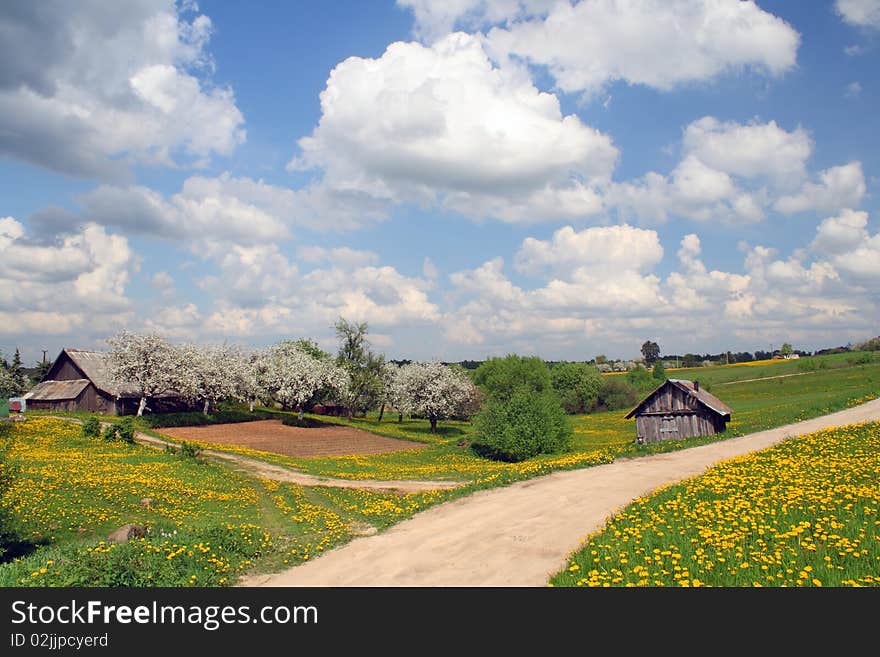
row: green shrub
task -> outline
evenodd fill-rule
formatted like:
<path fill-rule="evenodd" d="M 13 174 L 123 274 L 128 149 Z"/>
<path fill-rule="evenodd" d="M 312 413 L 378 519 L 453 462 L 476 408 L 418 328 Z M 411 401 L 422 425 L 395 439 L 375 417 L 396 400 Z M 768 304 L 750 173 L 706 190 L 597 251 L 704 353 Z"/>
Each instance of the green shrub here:
<path fill-rule="evenodd" d="M 135 440 L 135 434 L 134 417 L 128 416 L 123 419 L 119 424 L 117 428 L 117 436 L 125 443 L 130 444 L 134 444 Z"/>
<path fill-rule="evenodd" d="M 584 363 L 564 362 L 553 366 L 550 371 L 551 383 L 560 400 L 563 409 L 568 413 L 585 413 L 589 411 L 596 405 L 602 381 L 601 375 L 596 367 Z"/>
<path fill-rule="evenodd" d="M 95 416 L 91 416 L 82 424 L 82 435 L 85 437 L 98 438 L 101 434 L 101 428 L 100 421 Z"/>
<path fill-rule="evenodd" d="M 194 459 L 200 455 L 203 450 L 194 444 L 184 441 L 180 445 L 178 455 L 183 458 L 189 458 Z"/>
<path fill-rule="evenodd" d="M 652 374 L 643 367 L 639 366 L 627 372 L 625 381 L 638 391 L 646 391 L 652 390 L 658 385 Z"/>
<path fill-rule="evenodd" d="M 857 352 L 850 356 L 846 358 L 846 362 L 851 365 L 868 364 L 874 362 L 874 357 L 872 353 L 867 351 L 863 352 Z"/>
<path fill-rule="evenodd" d="M 141 416 L 140 421 L 149 428 L 200 426 L 221 423 L 232 423 L 245 422 L 263 419 L 272 419 L 277 416 L 264 411 L 256 411 L 252 412 L 230 409 L 214 410 L 207 416 L 200 412 L 160 413 Z"/>
<path fill-rule="evenodd" d="M 540 393 L 552 387 L 550 373 L 545 362 L 537 357 L 525 357 L 514 355 L 509 355 L 503 358 L 491 358 L 480 365 L 474 373 L 474 383 L 483 390 L 488 399 L 509 400 L 520 390 L 536 393 Z"/>
<path fill-rule="evenodd" d="M 664 366 L 662 360 L 659 360 L 654 363 L 652 374 L 652 378 L 656 381 L 661 383 L 666 381 L 667 377 Z"/>
<path fill-rule="evenodd" d="M 492 459 L 514 462 L 521 461 L 543 453 L 551 453 L 564 450 L 570 445 L 571 430 L 558 399 L 551 391 L 540 393 L 518 391 L 508 400 L 492 399 L 474 419 L 475 437 L 471 444 L 477 454 Z"/>
<path fill-rule="evenodd" d="M 295 415 L 285 415 L 281 423 L 288 426 L 303 428 L 316 428 L 325 426 L 329 426 L 327 424 L 314 419 L 305 417 L 301 419 Z"/>
<path fill-rule="evenodd" d="M 103 440 L 108 441 L 115 441 L 118 437 L 118 430 L 116 426 L 117 425 L 109 424 L 103 429 L 102 436 Z"/>
<path fill-rule="evenodd" d="M 605 377 L 599 393 L 599 405 L 607 410 L 617 410 L 632 407 L 638 399 L 638 394 L 635 388 L 626 381 L 616 377 Z"/>

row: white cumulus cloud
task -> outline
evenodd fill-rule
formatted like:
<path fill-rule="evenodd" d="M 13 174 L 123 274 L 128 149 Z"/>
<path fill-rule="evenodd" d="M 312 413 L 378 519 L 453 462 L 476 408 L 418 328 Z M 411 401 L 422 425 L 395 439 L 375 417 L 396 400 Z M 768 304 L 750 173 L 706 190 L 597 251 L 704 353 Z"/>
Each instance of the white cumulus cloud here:
<path fill-rule="evenodd" d="M 322 116 L 312 135 L 299 140 L 300 152 L 290 167 L 320 170 L 322 190 L 365 194 L 381 202 L 441 203 L 471 217 L 491 216 L 511 221 L 531 221 L 560 216 L 584 216 L 602 209 L 594 186 L 609 179 L 619 154 L 609 137 L 586 125 L 575 115 L 563 115 L 557 97 L 537 90 L 527 72 L 516 66 L 493 66 L 477 37 L 456 32 L 428 46 L 417 43 L 393 43 L 378 59 L 350 58 L 335 66 L 321 95 Z"/>
<path fill-rule="evenodd" d="M 213 28 L 209 17 L 200 14 L 187 19 L 172 0 L 141 0 L 116 4 L 89 0 L 72 2 L 47 1 L 30 3 L 0 3 L 0 149 L 0 153 L 74 176 L 117 179 L 126 174 L 118 159 L 169 165 L 200 162 L 214 154 L 229 155 L 244 139 L 243 119 L 231 89 L 212 84 L 209 77 L 214 65 L 206 48 Z"/>
<path fill-rule="evenodd" d="M 708 80 L 724 73 L 748 68 L 772 76 L 780 75 L 795 66 L 800 37 L 798 33 L 782 19 L 760 8 L 753 1 L 727 0 L 583 0 L 575 5 L 561 0 L 547 14 L 489 30 L 487 37 L 490 51 L 498 58 L 513 55 L 547 68 L 560 88 L 566 92 L 595 91 L 617 79 L 666 91 L 684 83 Z"/>

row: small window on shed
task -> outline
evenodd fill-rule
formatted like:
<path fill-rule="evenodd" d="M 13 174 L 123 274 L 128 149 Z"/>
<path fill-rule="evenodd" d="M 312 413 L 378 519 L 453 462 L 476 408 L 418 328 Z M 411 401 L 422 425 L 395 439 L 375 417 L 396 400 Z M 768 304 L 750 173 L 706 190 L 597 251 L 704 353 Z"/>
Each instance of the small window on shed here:
<path fill-rule="evenodd" d="M 674 416 L 663 416 L 661 422 L 659 432 L 666 435 L 666 437 L 670 436 L 673 434 L 678 434 L 678 427 Z"/>

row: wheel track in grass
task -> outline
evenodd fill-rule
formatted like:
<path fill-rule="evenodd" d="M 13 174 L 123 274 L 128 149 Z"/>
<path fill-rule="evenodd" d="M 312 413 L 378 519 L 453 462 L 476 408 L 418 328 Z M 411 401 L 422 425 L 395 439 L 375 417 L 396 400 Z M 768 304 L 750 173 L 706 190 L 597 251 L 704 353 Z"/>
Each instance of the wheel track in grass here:
<path fill-rule="evenodd" d="M 212 449 L 201 449 L 201 455 L 239 471 L 258 478 L 307 486 L 318 486 L 338 488 L 359 489 L 400 493 L 411 493 L 451 489 L 466 485 L 471 482 L 463 481 L 389 480 L 358 480 L 327 477 L 308 474 L 292 468 L 269 463 L 260 459 Z M 178 448 L 180 444 L 141 432 L 136 432 L 135 441 L 142 445 L 157 449 L 164 449 L 168 447 Z M 52 418 L 82 424 L 81 420 L 58 416 L 45 416 Z M 102 428 L 111 423 L 102 422 Z"/>

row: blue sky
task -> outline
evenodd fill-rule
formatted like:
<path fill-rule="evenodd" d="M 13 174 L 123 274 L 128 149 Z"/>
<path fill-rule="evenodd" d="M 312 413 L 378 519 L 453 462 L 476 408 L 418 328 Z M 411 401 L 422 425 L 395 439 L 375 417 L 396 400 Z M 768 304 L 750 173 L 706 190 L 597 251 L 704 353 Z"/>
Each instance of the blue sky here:
<path fill-rule="evenodd" d="M 0 350 L 22 349 L 27 361 L 65 346 L 94 347 L 122 328 L 159 332 L 176 341 L 231 342 L 258 347 L 286 337 L 313 337 L 331 349 L 335 317 L 368 322 L 375 346 L 394 358 L 477 359 L 513 351 L 551 358 L 634 357 L 644 339 L 657 340 L 665 353 L 769 349 L 787 341 L 804 350 L 837 345 L 876 336 L 880 310 L 880 237 L 878 233 L 880 0 L 801 2 L 550 0 L 247 3 L 140 0 L 122 4 L 95 2 L 3 3 L 0 12 L 0 115 Z"/>

